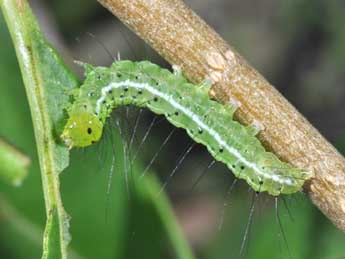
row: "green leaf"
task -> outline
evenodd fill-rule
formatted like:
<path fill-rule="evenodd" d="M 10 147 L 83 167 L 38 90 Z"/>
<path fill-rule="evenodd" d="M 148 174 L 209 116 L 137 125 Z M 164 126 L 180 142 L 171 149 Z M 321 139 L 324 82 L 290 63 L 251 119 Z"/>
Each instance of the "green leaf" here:
<path fill-rule="evenodd" d="M 59 224 L 59 216 L 56 209 L 53 209 L 48 217 L 48 218 L 44 235 L 43 254 L 42 258 L 62 258 L 62 255 L 60 250 L 55 248 L 57 247 L 61 247 L 60 241 Z"/>

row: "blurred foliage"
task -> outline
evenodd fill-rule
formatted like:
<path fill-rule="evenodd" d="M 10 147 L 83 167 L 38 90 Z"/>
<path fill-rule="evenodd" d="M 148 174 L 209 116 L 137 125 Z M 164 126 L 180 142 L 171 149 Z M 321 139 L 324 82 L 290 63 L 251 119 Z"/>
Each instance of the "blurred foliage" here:
<path fill-rule="evenodd" d="M 195 9 L 228 40 L 233 43 L 246 58 L 275 84 L 282 93 L 294 104 L 344 153 L 345 149 L 344 135 L 345 115 L 342 111 L 345 103 L 344 72 L 345 58 L 344 1 L 301 0 L 286 1 L 264 0 L 251 1 L 225 0 L 205 1 L 189 0 L 190 6 Z M 150 206 L 145 195 L 132 196 L 128 201 L 123 175 L 115 171 L 110 194 L 107 195 L 108 178 L 113 156 L 109 137 L 93 148 L 72 151 L 71 166 L 61 175 L 63 200 L 66 209 L 72 217 L 71 228 L 73 253 L 88 258 L 176 258 L 169 247 L 169 241 L 160 225 L 161 220 Z M 38 258 L 41 254 L 41 235 L 45 222 L 43 198 L 31 119 L 15 55 L 4 22 L 0 19 L 0 115 L 1 121 L 0 134 L 8 139 L 31 157 L 33 162 L 28 178 L 20 189 L 14 189 L 0 182 L 0 258 Z M 232 194 L 226 200 L 223 196 L 232 180 L 224 167 L 217 165 L 202 179 L 192 193 L 190 188 L 197 175 L 203 170 L 208 157 L 204 149 L 198 147 L 168 186 L 171 199 L 176 205 L 176 214 L 199 258 L 237 258 L 249 216 L 251 194 L 244 183 L 238 184 Z M 255 204 L 255 211 L 243 258 L 290 258 L 317 259 L 345 258 L 345 235 L 336 229 L 303 195 L 285 196 L 286 202 L 293 219 L 291 219 L 282 199 L 278 201 L 282 229 L 277 221 L 273 199 L 261 194 Z M 35 12 L 52 13 L 51 19 L 55 20 L 67 49 L 71 50 L 73 58 L 85 61 L 102 65 L 110 62 L 103 48 L 89 37 L 82 37 L 88 30 L 96 34 L 96 38 L 113 51 L 115 46 L 124 57 L 135 56 L 139 48 L 139 55 L 152 60 L 143 50 L 143 43 L 134 37 L 95 1 L 67 0 L 55 0 L 45 4 L 47 9 L 36 8 Z M 177 158 L 186 147 L 190 141 L 182 131 L 178 131 L 173 141 L 160 154 L 154 169 L 164 179 Z M 141 157 L 144 166 L 163 141 L 164 137 L 172 128 L 164 121 L 155 132 L 151 133 Z M 224 200 L 228 203 L 224 215 L 224 222 L 221 229 L 217 228 Z M 145 115 L 138 134 L 143 134 L 152 116 Z M 117 38 L 108 31 L 112 32 L 121 31 Z M 45 1 L 34 1 L 38 7 Z M 195 230 L 193 223 L 200 227 Z M 131 116 L 131 126 L 135 122 Z M 202 204 L 198 210 L 197 204 Z"/>
<path fill-rule="evenodd" d="M 14 147 L 5 141 L 4 139 L 0 138 L 0 179 L 14 186 L 20 186 L 25 177 L 27 176 L 28 168 L 30 164 L 30 159 Z"/>
<path fill-rule="evenodd" d="M 338 150 L 343 154 L 345 154 L 345 133 L 339 140 L 337 144 Z"/>

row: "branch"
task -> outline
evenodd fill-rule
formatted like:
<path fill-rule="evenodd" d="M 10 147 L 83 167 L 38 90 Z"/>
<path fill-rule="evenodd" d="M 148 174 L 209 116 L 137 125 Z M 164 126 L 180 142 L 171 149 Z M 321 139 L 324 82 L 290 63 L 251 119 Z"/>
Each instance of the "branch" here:
<path fill-rule="evenodd" d="M 153 47 L 159 53 L 172 64 L 180 66 L 184 74 L 193 82 L 200 82 L 207 78 L 211 78 L 215 82 L 209 95 L 224 103 L 235 100 L 242 105 L 236 114 L 237 119 L 246 125 L 258 120 L 266 129 L 260 133 L 259 137 L 265 145 L 282 159 L 298 167 L 315 171 L 315 177 L 305 184 L 305 190 L 315 205 L 341 230 L 345 232 L 345 160 L 330 143 L 326 141 L 314 127 L 271 85 L 210 27 L 180 0 L 97 0 L 102 4 Z"/>

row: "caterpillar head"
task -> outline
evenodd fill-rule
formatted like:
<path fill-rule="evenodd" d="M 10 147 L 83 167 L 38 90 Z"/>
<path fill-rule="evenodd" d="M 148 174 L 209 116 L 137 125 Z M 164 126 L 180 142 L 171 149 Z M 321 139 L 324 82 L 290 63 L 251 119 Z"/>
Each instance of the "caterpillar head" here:
<path fill-rule="evenodd" d="M 61 137 L 64 142 L 70 149 L 74 147 L 85 147 L 90 145 L 96 142 L 101 138 L 103 127 L 102 123 L 94 114 L 86 112 L 81 112 L 79 113 L 71 114 L 66 124 L 63 132 Z"/>

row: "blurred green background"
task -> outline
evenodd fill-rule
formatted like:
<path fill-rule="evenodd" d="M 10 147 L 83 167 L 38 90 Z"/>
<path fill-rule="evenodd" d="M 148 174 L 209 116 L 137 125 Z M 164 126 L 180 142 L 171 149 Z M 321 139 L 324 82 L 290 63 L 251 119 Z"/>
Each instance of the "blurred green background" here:
<path fill-rule="evenodd" d="M 291 101 L 341 152 L 345 153 L 345 75 L 344 71 L 345 63 L 345 1 L 303 0 L 188 0 L 188 4 L 210 24 Z M 105 139 L 97 146 L 72 152 L 71 165 L 61 176 L 61 189 L 65 208 L 71 216 L 72 258 L 176 258 L 163 231 L 158 218 L 144 198 L 134 196 L 128 197 L 123 176 L 119 171 L 113 174 L 111 193 L 107 194 L 110 166 L 113 155 L 108 132 Z M 30 113 L 13 47 L 3 19 L 0 14 L 0 134 L 30 156 L 33 162 L 29 174 L 22 187 L 14 188 L 0 182 L 0 258 L 40 258 L 42 233 L 45 222 L 45 214 L 41 183 Z M 179 223 L 197 258 L 239 258 L 239 252 L 248 220 L 252 194 L 245 183 L 239 182 L 232 193 L 226 197 L 226 192 L 233 180 L 231 173 L 221 163 L 213 166 L 192 191 L 192 185 L 211 159 L 203 147 L 196 146 L 166 188 Z M 164 66 L 169 67 L 160 57 L 95 1 L 87 0 L 58 0 L 50 1 L 29 1 L 47 37 L 77 73 L 83 72 L 71 61 L 80 60 L 97 65 L 109 65 L 112 59 L 102 45 L 114 56 L 120 51 L 122 59 L 142 60 L 147 59 Z M 279 213 L 286 242 L 275 216 L 274 202 L 270 196 L 260 195 L 255 204 L 255 210 L 243 258 L 290 258 L 303 258 L 330 259 L 345 258 L 345 235 L 336 229 L 309 201 L 302 193 L 279 199 Z M 163 148 L 152 168 L 156 175 L 164 182 L 191 141 L 182 130 L 178 130 L 167 146 Z M 166 121 L 161 121 L 152 131 L 137 158 L 145 167 L 172 128 Z M 150 112 L 141 113 L 134 151 L 153 117 Z M 139 110 L 130 108 L 127 119 L 122 120 L 122 131 L 130 136 Z M 120 108 L 113 116 L 123 117 L 128 111 Z"/>

